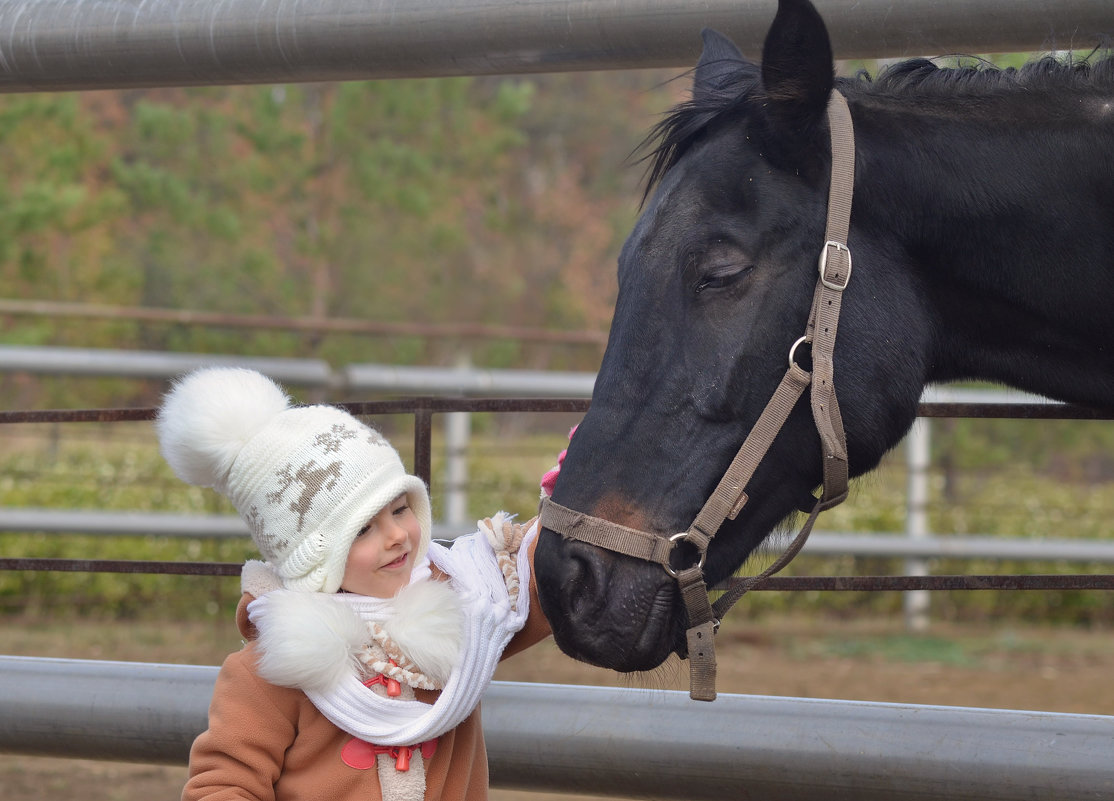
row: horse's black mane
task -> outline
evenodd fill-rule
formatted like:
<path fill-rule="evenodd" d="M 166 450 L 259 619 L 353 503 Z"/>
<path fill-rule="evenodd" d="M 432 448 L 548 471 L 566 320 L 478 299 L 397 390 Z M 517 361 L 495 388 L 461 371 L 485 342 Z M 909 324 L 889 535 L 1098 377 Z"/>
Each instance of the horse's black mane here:
<path fill-rule="evenodd" d="M 916 58 L 888 65 L 874 79 L 864 70 L 853 78 L 837 78 L 837 87 L 847 95 L 895 98 L 940 99 L 977 96 L 985 97 L 1023 91 L 1030 95 L 1068 90 L 1114 92 L 1114 54 L 1094 59 L 1097 50 L 1083 59 L 1046 57 L 1031 61 L 1019 68 L 999 68 L 984 60 L 964 57 L 969 63 L 954 67 L 942 67 L 930 59 Z M 678 104 L 652 130 L 635 152 L 644 154 L 640 160 L 649 161 L 644 200 L 664 175 L 692 146 L 710 124 L 739 112 L 761 95 L 760 66 L 743 60 L 733 75 L 722 77 L 718 88 L 701 92 L 701 96 Z"/>
<path fill-rule="evenodd" d="M 1114 89 L 1114 56 L 1092 60 L 1093 54 L 1081 59 L 1047 56 L 1031 61 L 1018 68 L 999 68 L 984 60 L 972 57 L 959 57 L 967 63 L 945 69 L 929 59 L 912 59 L 887 66 L 874 81 L 865 71 L 858 74 L 854 82 L 870 93 L 890 95 L 914 95 L 920 97 L 952 97 L 969 94 L 997 94 L 1017 91 L 1036 92 L 1046 91 Z"/>

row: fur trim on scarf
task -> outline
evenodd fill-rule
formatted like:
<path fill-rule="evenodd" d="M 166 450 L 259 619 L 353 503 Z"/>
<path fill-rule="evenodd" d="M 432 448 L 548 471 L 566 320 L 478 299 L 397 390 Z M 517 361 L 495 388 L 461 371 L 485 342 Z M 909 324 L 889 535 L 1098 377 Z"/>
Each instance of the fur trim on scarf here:
<path fill-rule="evenodd" d="M 443 687 L 450 675 L 461 650 L 463 618 L 460 598 L 448 584 L 430 579 L 409 585 L 400 591 L 394 601 L 394 614 L 379 626 L 389 639 L 396 645 L 408 662 L 412 663 L 438 687 Z"/>
<path fill-rule="evenodd" d="M 345 601 L 346 596 L 281 590 L 267 593 L 268 601 L 251 616 L 258 631 L 259 675 L 271 684 L 328 694 L 348 675 L 365 672 L 361 656 L 379 629 L 398 649 L 407 662 L 415 665 L 438 686 L 442 686 L 449 676 L 460 651 L 462 616 L 459 598 L 446 583 L 427 579 L 404 587 L 392 601 L 392 615 L 380 624 L 367 625 Z"/>
<path fill-rule="evenodd" d="M 258 671 L 262 678 L 275 685 L 324 692 L 333 690 L 346 675 L 362 669 L 357 654 L 368 636 L 367 626 L 353 612 L 337 603 L 331 595 L 278 590 L 268 594 L 269 602 L 251 618 L 257 629 Z"/>

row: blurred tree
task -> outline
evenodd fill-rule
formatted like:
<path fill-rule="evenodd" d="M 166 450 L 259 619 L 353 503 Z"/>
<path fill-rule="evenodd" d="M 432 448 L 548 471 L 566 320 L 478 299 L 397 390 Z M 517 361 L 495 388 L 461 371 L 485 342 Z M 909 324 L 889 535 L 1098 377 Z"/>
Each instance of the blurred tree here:
<path fill-rule="evenodd" d="M 400 322 L 473 323 L 606 330 L 615 293 L 614 257 L 636 214 L 639 174 L 625 161 L 658 112 L 675 99 L 657 90 L 661 73 L 602 73 L 511 78 L 466 78 L 251 87 L 207 87 L 0 97 L 0 162 L 8 179 L 0 190 L 0 277 L 7 297 L 300 317 L 348 317 Z M 0 320 L 6 342 L 298 356 L 318 355 L 340 364 L 354 360 L 450 363 L 463 343 L 320 336 L 109 321 L 35 319 L 15 316 Z M 598 350 L 583 351 L 579 359 L 505 342 L 472 345 L 471 358 L 482 365 L 595 368 Z"/>

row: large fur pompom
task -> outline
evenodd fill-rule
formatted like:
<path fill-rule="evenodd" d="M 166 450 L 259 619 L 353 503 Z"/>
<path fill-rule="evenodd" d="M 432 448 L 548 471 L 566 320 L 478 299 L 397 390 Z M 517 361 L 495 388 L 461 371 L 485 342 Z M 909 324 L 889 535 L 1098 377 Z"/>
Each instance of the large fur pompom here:
<path fill-rule="evenodd" d="M 382 623 L 382 628 L 407 657 L 412 660 L 422 672 L 441 687 L 447 681 L 459 656 L 462 645 L 464 618 L 460 596 L 446 583 L 432 579 L 412 583 L 402 589 L 393 601 L 394 614 Z"/>
<path fill-rule="evenodd" d="M 259 372 L 241 368 L 203 368 L 180 379 L 166 396 L 156 420 L 161 452 L 178 477 L 191 484 L 223 490 L 230 470 L 242 448 L 271 418 L 289 407 L 289 399 L 280 387 Z"/>
<path fill-rule="evenodd" d="M 259 653 L 258 670 L 261 677 L 275 685 L 329 694 L 347 675 L 358 674 L 361 667 L 358 655 L 369 639 L 368 627 L 351 608 L 338 601 L 336 595 L 283 590 L 276 590 L 249 605 L 249 615 L 258 632 L 257 646 Z"/>

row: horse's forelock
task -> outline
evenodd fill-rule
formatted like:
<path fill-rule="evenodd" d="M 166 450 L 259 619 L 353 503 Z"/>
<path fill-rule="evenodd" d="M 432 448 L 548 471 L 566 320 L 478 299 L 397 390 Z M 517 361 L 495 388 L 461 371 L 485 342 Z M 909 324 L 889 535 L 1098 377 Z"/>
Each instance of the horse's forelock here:
<path fill-rule="evenodd" d="M 655 126 L 634 152 L 643 154 L 639 160 L 649 162 L 643 197 L 643 204 L 666 172 L 678 162 L 713 122 L 731 115 L 741 109 L 756 93 L 760 86 L 760 73 L 758 65 L 748 62 L 739 62 L 739 69 L 716 88 L 704 88 L 699 97 L 679 103 Z"/>

